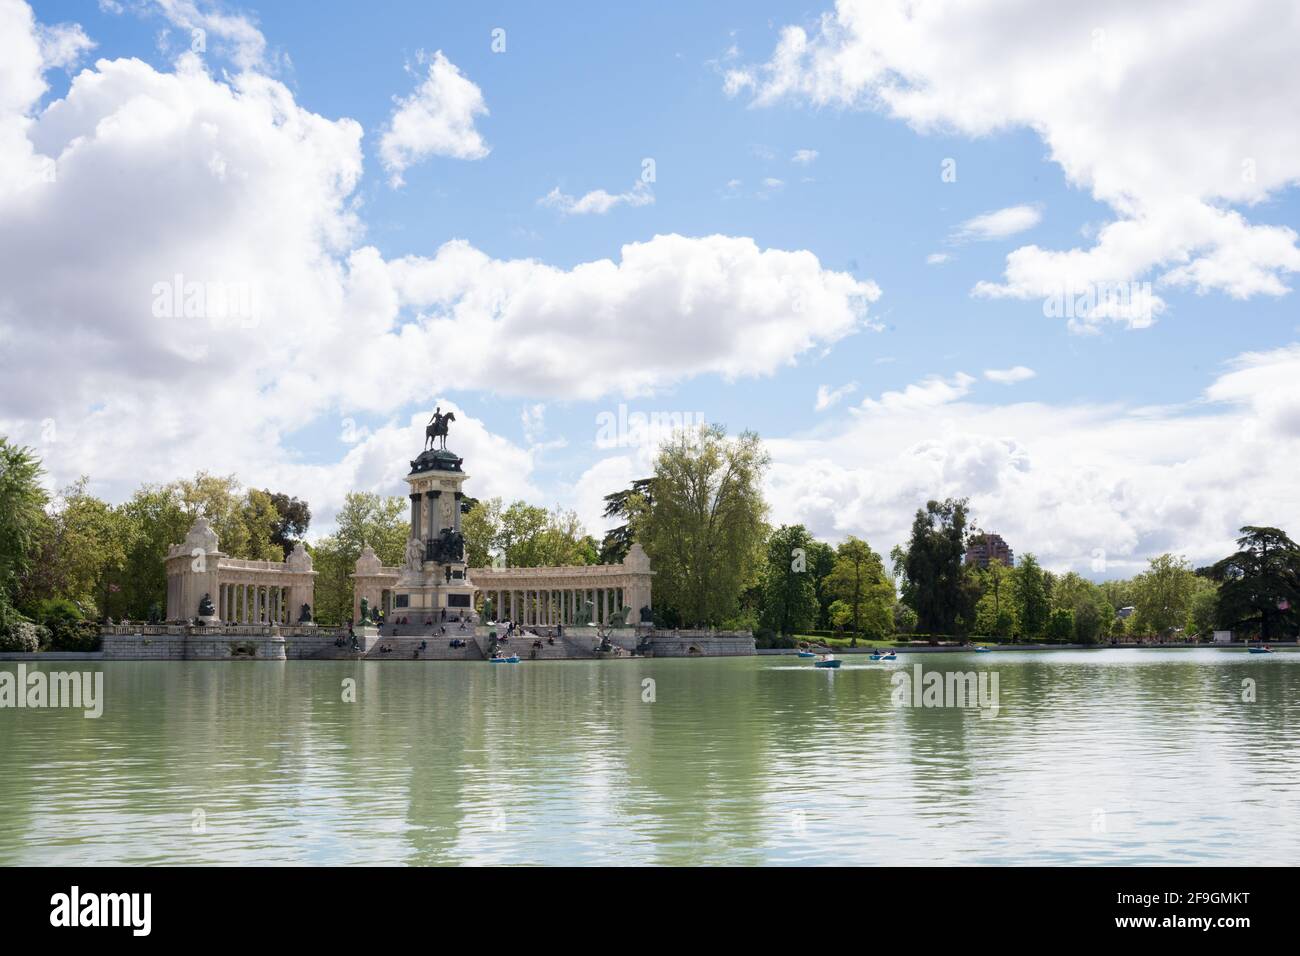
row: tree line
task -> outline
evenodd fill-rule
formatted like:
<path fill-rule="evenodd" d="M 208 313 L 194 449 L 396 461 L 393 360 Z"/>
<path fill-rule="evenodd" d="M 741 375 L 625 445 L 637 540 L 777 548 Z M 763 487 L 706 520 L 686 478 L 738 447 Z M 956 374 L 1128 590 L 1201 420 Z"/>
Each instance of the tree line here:
<path fill-rule="evenodd" d="M 1078 574 L 1048 572 L 1029 552 L 1012 568 L 993 561 L 984 569 L 963 560 L 975 529 L 966 499 L 930 501 L 916 511 L 909 538 L 884 556 L 853 535 L 834 545 L 817 539 L 802 525 L 771 526 L 761 487 L 770 460 L 756 433 L 731 436 L 719 425 L 678 432 L 659 449 L 651 475 L 605 497 L 605 516 L 616 524 L 600 541 L 587 532 L 575 512 L 501 500 L 468 500 L 462 524 L 470 566 L 500 563 L 516 567 L 619 562 L 636 541 L 648 552 L 654 568 L 654 619 L 659 626 L 709 626 L 752 630 L 767 644 L 791 643 L 798 634 L 881 640 L 904 635 L 1093 643 L 1118 636 L 1169 637 L 1226 628 L 1272 640 L 1300 631 L 1300 549 L 1280 528 L 1243 527 L 1237 551 L 1208 567 L 1194 568 L 1183 558 L 1167 553 L 1150 559 L 1147 569 L 1131 578 L 1095 583 Z M 306 536 L 312 518 L 308 503 L 283 492 L 242 487 L 236 477 L 201 473 L 166 484 L 144 484 L 118 506 L 91 495 L 84 476 L 52 497 L 43 489 L 41 465 L 33 452 L 0 438 L 0 647 L 84 649 L 94 644 L 95 621 L 160 619 L 165 607 L 165 555 L 201 514 L 209 520 L 225 553 L 237 558 L 280 561 Z M 324 624 L 344 623 L 352 614 L 352 570 L 367 544 L 386 566 L 401 565 L 408 534 L 408 503 L 404 497 L 349 492 L 332 533 L 307 544 L 317 572 L 315 619 Z"/>

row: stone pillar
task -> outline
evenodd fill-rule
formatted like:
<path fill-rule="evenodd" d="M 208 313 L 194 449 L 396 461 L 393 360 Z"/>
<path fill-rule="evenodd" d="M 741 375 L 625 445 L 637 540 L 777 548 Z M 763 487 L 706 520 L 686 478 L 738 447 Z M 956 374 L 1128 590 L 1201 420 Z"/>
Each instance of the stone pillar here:
<path fill-rule="evenodd" d="M 441 493 L 438 489 L 425 492 L 428 519 L 427 528 L 427 537 L 437 538 L 441 532 L 438 516 L 438 506 Z"/>
<path fill-rule="evenodd" d="M 411 506 L 411 536 L 422 543 L 424 539 L 421 533 L 421 512 L 420 507 L 421 495 L 417 492 L 409 495 Z"/>

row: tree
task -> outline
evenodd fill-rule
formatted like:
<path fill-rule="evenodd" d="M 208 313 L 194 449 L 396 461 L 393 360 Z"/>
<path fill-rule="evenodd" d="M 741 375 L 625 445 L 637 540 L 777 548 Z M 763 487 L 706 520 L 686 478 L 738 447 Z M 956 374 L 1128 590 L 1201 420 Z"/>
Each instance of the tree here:
<path fill-rule="evenodd" d="M 636 539 L 640 524 L 653 505 L 653 478 L 633 480 L 630 487 L 605 496 L 604 518 L 622 519 L 623 524 L 608 530 L 600 546 L 599 563 L 620 563 Z"/>
<path fill-rule="evenodd" d="M 218 536 L 221 550 L 230 556 L 243 558 L 248 556 L 249 534 L 245 521 L 244 506 L 245 502 L 235 475 L 215 476 L 200 470 L 192 480 L 182 479 L 176 483 L 183 507 L 192 521 L 200 516 L 205 517 Z"/>
<path fill-rule="evenodd" d="M 1188 620 L 1192 597 L 1197 585 L 1195 573 L 1185 559 L 1169 554 L 1163 554 L 1149 560 L 1148 570 L 1136 576 L 1133 581 L 1136 614 L 1144 630 L 1163 635 L 1185 626 Z"/>
<path fill-rule="evenodd" d="M 642 520 L 641 540 L 655 567 L 656 610 L 668 605 L 687 623 L 716 626 L 737 612 L 741 591 L 755 578 L 760 563 L 766 510 L 759 485 L 769 459 L 756 434 L 748 431 L 731 440 L 719 425 L 676 433 L 660 450 L 655 465 L 653 506 Z"/>
<path fill-rule="evenodd" d="M 859 633 L 875 639 L 881 639 L 893 633 L 895 593 L 894 582 L 886 573 L 881 557 L 866 542 L 850 535 L 836 550 L 834 566 L 826 579 L 826 590 L 836 598 L 835 604 L 841 607 L 835 614 L 837 626 L 848 625 L 852 628 L 854 647 Z"/>
<path fill-rule="evenodd" d="M 1300 548 L 1280 529 L 1261 526 L 1244 526 L 1237 541 L 1238 551 L 1216 563 L 1209 571 L 1210 577 L 1219 583 L 1218 622 L 1224 628 L 1257 629 L 1261 640 L 1269 640 L 1281 634 L 1295 634 L 1300 627 Z"/>
<path fill-rule="evenodd" d="M 808 569 L 814 580 L 818 603 L 817 628 L 827 629 L 834 626 L 830 616 L 830 607 L 835 598 L 827 584 L 827 580 L 833 569 L 836 559 L 836 549 L 825 542 L 814 540 L 809 544 L 807 551 L 807 561 Z"/>
<path fill-rule="evenodd" d="M 893 552 L 896 571 L 902 579 L 902 599 L 917 612 L 919 631 L 935 634 L 957 633 L 958 621 L 966 610 L 968 594 L 963 582 L 963 563 L 966 547 L 967 499 L 948 499 L 942 502 L 932 500 L 916 512 L 907 549 L 897 548 Z"/>
<path fill-rule="evenodd" d="M 1075 624 L 1074 611 L 1069 608 L 1058 607 L 1050 611 L 1044 630 L 1044 635 L 1049 642 L 1060 643 L 1068 643 L 1074 634 Z"/>
<path fill-rule="evenodd" d="M 286 552 L 284 545 L 279 539 L 284 521 L 275 505 L 272 494 L 263 490 L 251 489 L 244 497 L 240 507 L 245 531 L 244 538 L 244 558 L 277 562 L 285 560 Z"/>
<path fill-rule="evenodd" d="M 117 582 L 118 590 L 110 594 L 110 600 L 102 612 L 117 619 L 146 620 L 152 607 L 165 611 L 166 605 L 165 559 L 170 545 L 183 541 L 190 523 L 175 484 L 157 485 L 145 484 L 136 490 L 129 499 L 117 508 L 123 522 L 128 529 L 124 563 Z"/>
<path fill-rule="evenodd" d="M 1199 636 L 1209 636 L 1214 631 L 1219 612 L 1219 593 L 1212 583 L 1202 578 L 1197 578 L 1205 583 L 1193 593 L 1190 603 L 1189 612 L 1188 631 Z"/>
<path fill-rule="evenodd" d="M 512 567 L 529 567 L 594 564 L 597 545 L 588 535 L 576 513 L 557 508 L 550 512 L 543 508 L 516 501 L 500 514 L 500 530 L 498 534 L 498 551 L 504 555 L 507 564 Z"/>
<path fill-rule="evenodd" d="M 405 498 L 394 496 L 388 497 L 366 492 L 351 492 L 346 495 L 344 505 L 337 517 L 337 530 L 310 548 L 317 574 L 315 588 L 315 612 L 321 623 L 340 624 L 352 617 L 354 590 L 351 575 L 364 546 L 369 544 L 384 566 L 399 566 L 404 562 L 406 545 L 410 533 L 408 504 Z"/>
<path fill-rule="evenodd" d="M 1048 594 L 1042 570 L 1033 554 L 1026 554 L 1013 572 L 1012 587 L 1021 634 L 1026 637 L 1036 637 L 1042 634 L 1047 623 L 1050 610 Z"/>
<path fill-rule="evenodd" d="M 265 489 L 263 493 L 269 496 L 277 517 L 270 540 L 282 549 L 285 557 L 292 551 L 297 541 L 303 539 L 310 525 L 311 515 L 308 503 L 295 497 Z"/>
<path fill-rule="evenodd" d="M 475 501 L 462 518 L 462 532 L 465 538 L 466 560 L 470 567 L 485 567 L 491 564 L 494 558 L 501 554 L 502 514 L 502 498 L 496 497 L 483 501 Z"/>
<path fill-rule="evenodd" d="M 40 482 L 43 471 L 39 461 L 30 448 L 12 445 L 4 437 L 0 437 L 0 614 L 5 614 L 19 577 L 30 567 L 36 537 L 47 520 L 44 511 L 48 496 Z"/>
<path fill-rule="evenodd" d="M 805 632 L 815 623 L 820 609 L 817 597 L 816 582 L 808 566 L 808 552 L 814 541 L 803 525 L 781 526 L 769 537 L 762 586 L 762 607 L 760 622 L 778 633 L 785 635 Z"/>
<path fill-rule="evenodd" d="M 990 560 L 988 566 L 978 571 L 981 595 L 976 604 L 975 617 L 975 632 L 985 636 L 1012 637 L 1018 632 L 1019 623 L 1013 592 L 1014 571 L 1000 560 L 995 558 Z"/>
<path fill-rule="evenodd" d="M 1068 610 L 1073 614 L 1074 641 L 1084 644 L 1092 644 L 1108 632 L 1111 623 L 1114 619 L 1114 607 L 1107 602 L 1103 589 L 1075 572 L 1071 571 L 1055 579 L 1050 596 L 1051 611 Z"/>

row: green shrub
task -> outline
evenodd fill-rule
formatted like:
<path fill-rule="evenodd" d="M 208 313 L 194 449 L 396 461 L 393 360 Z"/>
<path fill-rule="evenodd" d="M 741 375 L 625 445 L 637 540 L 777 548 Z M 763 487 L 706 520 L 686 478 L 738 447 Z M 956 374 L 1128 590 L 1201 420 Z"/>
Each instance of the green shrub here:
<path fill-rule="evenodd" d="M 42 645 L 48 645 L 50 636 L 48 629 L 32 623 L 23 621 L 11 621 L 8 625 L 0 629 L 0 651 L 34 653 L 42 649 Z"/>
<path fill-rule="evenodd" d="M 63 651 L 85 652 L 98 650 L 100 646 L 99 626 L 93 622 L 61 620 L 54 619 L 47 625 L 50 635 L 50 650 Z"/>

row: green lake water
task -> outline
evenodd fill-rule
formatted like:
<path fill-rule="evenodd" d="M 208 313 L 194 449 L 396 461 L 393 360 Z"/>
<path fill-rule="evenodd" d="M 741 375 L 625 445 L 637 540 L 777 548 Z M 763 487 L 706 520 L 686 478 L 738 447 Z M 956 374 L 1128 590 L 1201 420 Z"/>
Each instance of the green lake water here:
<path fill-rule="evenodd" d="M 1259 656 L 1207 650 L 906 655 L 895 665 L 848 656 L 840 671 L 818 670 L 794 657 L 490 664 L 433 662 L 45 663 L 40 670 L 103 670 L 106 704 L 99 720 L 75 710 L 0 709 L 0 864 L 944 864 L 1293 864 L 1300 859 L 1300 652 Z M 975 709 L 898 707 L 890 677 L 919 663 L 925 670 L 997 672 L 999 711 L 991 720 Z M 343 701 L 346 680 L 355 680 L 356 702 Z"/>

